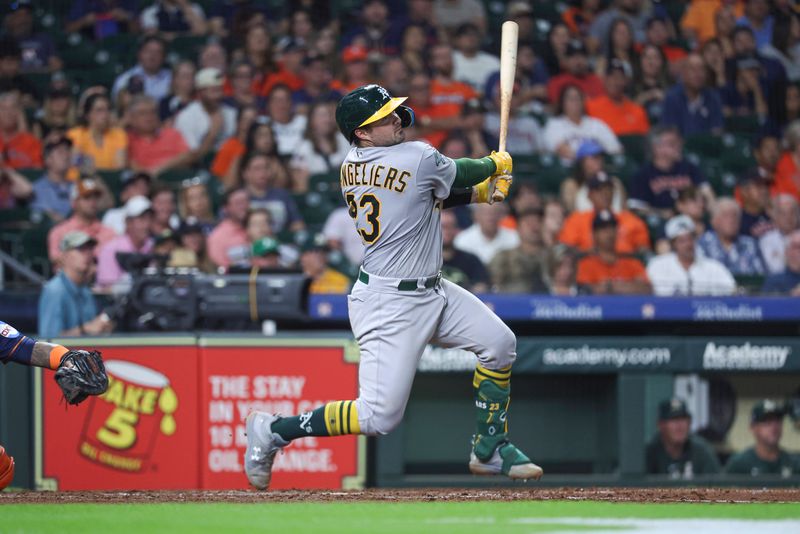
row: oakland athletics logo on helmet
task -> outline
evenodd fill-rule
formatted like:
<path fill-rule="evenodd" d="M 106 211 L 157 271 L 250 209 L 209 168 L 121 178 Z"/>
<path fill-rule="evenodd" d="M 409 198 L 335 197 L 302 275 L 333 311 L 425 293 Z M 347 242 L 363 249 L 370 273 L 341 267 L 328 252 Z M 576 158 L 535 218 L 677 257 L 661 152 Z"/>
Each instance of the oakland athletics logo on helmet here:
<path fill-rule="evenodd" d="M 374 83 L 357 88 L 343 97 L 338 104 L 336 111 L 336 121 L 341 132 L 351 143 L 354 138 L 353 133 L 357 128 L 365 126 L 381 119 L 396 111 L 401 119 L 401 124 L 404 129 L 414 123 L 414 114 L 411 108 L 402 104 L 408 97 L 392 97 L 386 89 Z"/>

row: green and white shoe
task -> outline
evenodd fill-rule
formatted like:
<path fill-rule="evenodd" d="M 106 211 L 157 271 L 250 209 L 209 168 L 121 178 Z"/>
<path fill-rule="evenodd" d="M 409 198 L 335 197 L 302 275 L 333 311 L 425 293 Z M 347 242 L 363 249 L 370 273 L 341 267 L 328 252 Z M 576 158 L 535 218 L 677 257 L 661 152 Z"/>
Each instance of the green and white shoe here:
<path fill-rule="evenodd" d="M 531 479 L 538 480 L 543 476 L 543 469 L 534 463 L 523 453 L 510 442 L 504 441 L 497 446 L 490 458 L 486 461 L 480 460 L 472 449 L 470 456 L 469 469 L 475 475 L 494 475 L 503 474 L 512 479 L 525 480 Z"/>

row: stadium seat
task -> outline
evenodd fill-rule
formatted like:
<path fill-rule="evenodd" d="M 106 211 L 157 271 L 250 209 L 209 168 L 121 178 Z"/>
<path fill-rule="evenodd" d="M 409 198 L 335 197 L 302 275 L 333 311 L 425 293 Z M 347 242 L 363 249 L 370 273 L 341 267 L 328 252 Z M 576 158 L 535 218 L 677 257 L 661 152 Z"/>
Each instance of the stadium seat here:
<path fill-rule="evenodd" d="M 107 186 L 114 197 L 117 203 L 121 202 L 119 197 L 122 186 L 122 171 L 115 171 L 106 170 L 96 172 Z"/>
<path fill-rule="evenodd" d="M 162 173 L 158 176 L 158 180 L 164 183 L 178 187 L 183 180 L 192 178 L 200 173 L 195 169 L 173 169 Z"/>
<path fill-rule="evenodd" d="M 551 194 L 555 195 L 559 194 L 562 182 L 571 174 L 571 167 L 563 165 L 559 158 L 550 154 L 543 154 L 539 157 L 538 166 L 535 173 L 535 182 L 540 193 Z"/>
<path fill-rule="evenodd" d="M 758 295 L 765 280 L 765 276 L 761 275 L 745 275 L 740 274 L 736 275 L 733 275 L 740 292 L 749 295 Z"/>
<path fill-rule="evenodd" d="M 757 116 L 732 116 L 725 119 L 725 130 L 734 133 L 748 135 L 753 135 L 762 127 Z"/>
<path fill-rule="evenodd" d="M 95 48 L 93 44 L 84 39 L 82 35 L 78 33 L 73 33 L 66 36 L 66 38 L 57 44 L 60 56 L 64 63 L 66 69 L 75 70 L 87 70 L 91 71 L 96 65 L 95 58 Z"/>
<path fill-rule="evenodd" d="M 105 38 L 100 43 L 102 47 L 113 53 L 116 57 L 117 61 L 121 63 L 126 69 L 132 66 L 136 63 L 136 57 L 138 46 L 138 38 L 135 34 L 120 33 Z"/>
<path fill-rule="evenodd" d="M 721 165 L 726 171 L 738 174 L 756 165 L 750 144 L 744 137 L 728 134 L 723 137 L 723 143 L 724 149 L 721 153 L 719 158 Z"/>
<path fill-rule="evenodd" d="M 175 53 L 180 59 L 196 61 L 200 49 L 207 43 L 208 39 L 206 36 L 198 36 L 186 35 L 184 36 L 178 36 L 170 43 L 169 48 L 170 53 Z"/>
<path fill-rule="evenodd" d="M 630 159 L 640 164 L 643 164 L 646 158 L 647 146 L 647 137 L 642 135 L 624 135 L 619 137 L 619 142 L 623 145 L 625 153 L 628 159 Z"/>
<path fill-rule="evenodd" d="M 707 134 L 695 134 L 686 137 L 684 143 L 685 150 L 695 153 L 701 156 L 717 157 L 722 153 L 723 147 L 722 137 L 717 135 Z"/>
<path fill-rule="evenodd" d="M 643 160 L 632 158 L 625 154 L 618 154 L 607 157 L 606 162 L 606 169 L 610 174 L 619 178 L 623 183 L 627 189 L 629 189 L 631 179 L 642 165 Z"/>
<path fill-rule="evenodd" d="M 31 213 L 28 207 L 16 207 L 12 208 L 7 208 L 0 210 L 0 227 L 5 228 L 12 226 L 17 226 L 22 223 L 27 223 L 30 219 Z"/>
<path fill-rule="evenodd" d="M 327 196 L 313 191 L 304 194 L 300 194 L 292 195 L 298 206 L 304 221 L 308 225 L 323 225 L 335 207 Z"/>

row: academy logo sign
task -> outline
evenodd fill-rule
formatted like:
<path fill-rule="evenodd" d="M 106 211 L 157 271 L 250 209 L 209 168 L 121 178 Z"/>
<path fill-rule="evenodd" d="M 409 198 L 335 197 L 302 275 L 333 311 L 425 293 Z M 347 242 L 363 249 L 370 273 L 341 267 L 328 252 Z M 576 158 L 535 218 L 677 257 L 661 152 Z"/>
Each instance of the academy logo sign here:
<path fill-rule="evenodd" d="M 745 370 L 778 370 L 784 367 L 792 350 L 790 346 L 782 345 L 754 345 L 748 342 L 741 345 L 718 345 L 713 342 L 708 342 L 703 353 L 703 369 Z"/>
<path fill-rule="evenodd" d="M 662 366 L 669 365 L 671 360 L 671 350 L 667 347 L 592 347 L 585 344 L 580 347 L 567 348 L 545 349 L 543 355 L 543 364 L 547 366 L 608 366 L 618 368 L 636 366 Z"/>

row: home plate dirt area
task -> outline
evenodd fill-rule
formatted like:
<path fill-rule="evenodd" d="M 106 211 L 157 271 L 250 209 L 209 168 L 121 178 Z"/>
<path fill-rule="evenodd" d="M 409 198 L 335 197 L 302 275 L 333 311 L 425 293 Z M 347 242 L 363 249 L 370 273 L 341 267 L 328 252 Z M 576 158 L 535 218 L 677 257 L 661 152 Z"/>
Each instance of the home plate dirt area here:
<path fill-rule="evenodd" d="M 452 489 L 372 489 L 360 491 L 271 491 L 261 492 L 252 490 L 220 491 L 104 491 L 82 492 L 44 492 L 24 491 L 0 493 L 0 504 L 57 504 L 80 503 L 111 503 L 128 504 L 139 503 L 196 502 L 244 503 L 275 502 L 438 502 L 515 501 L 549 501 L 553 500 L 658 503 L 681 502 L 716 503 L 763 503 L 800 502 L 800 489 L 792 488 L 750 489 L 734 488 L 590 488 Z"/>

